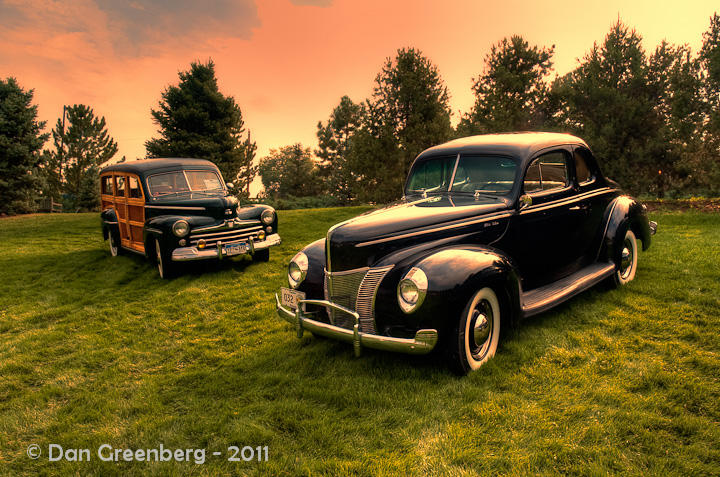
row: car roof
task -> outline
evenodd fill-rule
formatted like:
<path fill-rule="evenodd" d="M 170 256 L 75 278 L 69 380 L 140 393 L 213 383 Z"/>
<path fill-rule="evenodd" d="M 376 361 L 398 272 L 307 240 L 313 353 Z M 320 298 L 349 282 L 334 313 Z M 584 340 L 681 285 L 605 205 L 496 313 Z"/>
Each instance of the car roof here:
<path fill-rule="evenodd" d="M 99 173 L 114 172 L 124 172 L 133 173 L 141 176 L 145 176 L 152 173 L 165 172 L 181 169 L 185 169 L 192 168 L 217 170 L 217 166 L 210 161 L 202 159 L 182 158 L 156 158 L 141 160 L 124 162 L 110 165 L 102 169 Z"/>
<path fill-rule="evenodd" d="M 434 156 L 440 154 L 476 153 L 512 155 L 526 161 L 537 152 L 550 147 L 562 145 L 579 145 L 587 147 L 586 143 L 580 138 L 569 134 L 545 132 L 514 132 L 512 133 L 477 135 L 456 139 L 427 149 L 420 154 L 418 159 L 428 156 Z"/>

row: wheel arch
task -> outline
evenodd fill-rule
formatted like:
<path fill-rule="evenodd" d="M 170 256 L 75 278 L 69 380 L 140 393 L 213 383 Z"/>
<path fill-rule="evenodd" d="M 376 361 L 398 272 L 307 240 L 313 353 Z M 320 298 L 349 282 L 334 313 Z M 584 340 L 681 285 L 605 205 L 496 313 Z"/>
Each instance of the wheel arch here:
<path fill-rule="evenodd" d="M 628 228 L 633 231 L 638 240 L 642 241 L 642 250 L 644 251 L 648 249 L 651 243 L 651 234 L 645 206 L 635 199 L 627 195 L 617 197 L 608 207 L 608 216 L 604 233 L 602 247 L 599 253 L 599 258 L 607 261 L 614 261 L 619 252 L 618 248 Z"/>

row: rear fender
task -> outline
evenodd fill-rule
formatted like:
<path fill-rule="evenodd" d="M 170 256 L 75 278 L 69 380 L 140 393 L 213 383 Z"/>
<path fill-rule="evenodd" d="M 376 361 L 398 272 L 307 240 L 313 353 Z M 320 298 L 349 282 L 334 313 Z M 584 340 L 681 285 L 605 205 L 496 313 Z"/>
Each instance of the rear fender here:
<path fill-rule="evenodd" d="M 632 230 L 635 235 L 642 243 L 643 252 L 649 248 L 651 241 L 651 233 L 645 207 L 637 200 L 629 196 L 619 196 L 608 207 L 606 214 L 608 218 L 607 219 L 601 248 L 598 255 L 598 260 L 603 261 L 615 261 L 619 252 L 619 248 L 628 229 Z"/>

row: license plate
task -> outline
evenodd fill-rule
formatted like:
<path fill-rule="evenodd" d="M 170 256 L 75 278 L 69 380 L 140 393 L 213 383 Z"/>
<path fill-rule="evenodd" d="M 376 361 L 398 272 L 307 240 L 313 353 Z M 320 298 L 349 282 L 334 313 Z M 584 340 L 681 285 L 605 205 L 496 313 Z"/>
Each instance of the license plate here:
<path fill-rule="evenodd" d="M 228 244 L 224 245 L 225 251 L 226 256 L 232 256 L 246 253 L 247 249 L 247 243 L 237 243 L 235 244 Z"/>
<path fill-rule="evenodd" d="M 292 309 L 298 309 L 298 300 L 304 300 L 306 297 L 306 293 L 282 287 L 281 290 L 281 304 L 288 307 Z"/>

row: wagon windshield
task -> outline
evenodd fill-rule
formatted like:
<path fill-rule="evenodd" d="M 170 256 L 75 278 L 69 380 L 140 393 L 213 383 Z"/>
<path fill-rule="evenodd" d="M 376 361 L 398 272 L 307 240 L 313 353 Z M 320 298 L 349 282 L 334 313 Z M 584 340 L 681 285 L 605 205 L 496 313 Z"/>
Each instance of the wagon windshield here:
<path fill-rule="evenodd" d="M 176 171 L 172 172 L 152 175 L 148 179 L 148 186 L 151 197 L 159 197 L 183 194 L 188 193 L 196 193 L 213 194 L 224 193 L 224 188 L 221 180 L 218 174 L 213 171 Z"/>

